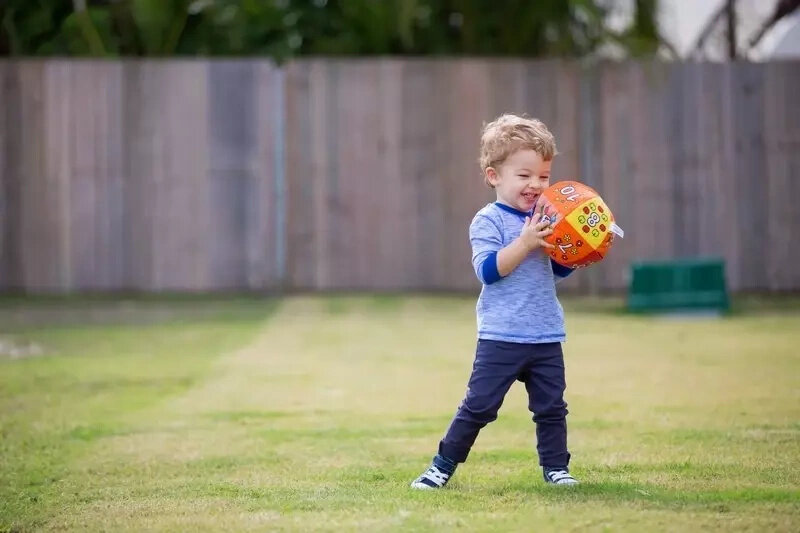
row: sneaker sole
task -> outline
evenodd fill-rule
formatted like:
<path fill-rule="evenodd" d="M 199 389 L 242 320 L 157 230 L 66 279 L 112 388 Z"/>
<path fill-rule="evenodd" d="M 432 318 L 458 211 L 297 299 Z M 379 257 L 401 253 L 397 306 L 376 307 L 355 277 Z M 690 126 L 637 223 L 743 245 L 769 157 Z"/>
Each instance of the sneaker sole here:
<path fill-rule="evenodd" d="M 423 483 L 415 482 L 410 483 L 410 488 L 418 490 L 435 490 L 442 487 L 434 487 L 427 485 Z"/>

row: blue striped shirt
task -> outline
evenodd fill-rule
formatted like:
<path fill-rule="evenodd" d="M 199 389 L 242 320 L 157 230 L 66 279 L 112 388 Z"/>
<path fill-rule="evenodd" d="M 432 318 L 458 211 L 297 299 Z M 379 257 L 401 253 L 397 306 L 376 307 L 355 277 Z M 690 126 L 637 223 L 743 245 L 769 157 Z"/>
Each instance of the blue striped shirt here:
<path fill-rule="evenodd" d="M 472 263 L 476 273 L 483 285 L 476 307 L 477 314 L 478 338 L 519 343 L 538 343 L 561 342 L 565 341 L 565 332 L 563 310 L 556 296 L 555 282 L 570 274 L 573 270 L 552 262 L 547 254 L 540 248 L 527 256 L 511 273 L 504 277 L 500 276 L 497 267 L 497 253 L 520 235 L 525 217 L 531 215 L 499 203 L 491 203 L 480 210 L 471 222 L 469 233 L 472 250 Z"/>

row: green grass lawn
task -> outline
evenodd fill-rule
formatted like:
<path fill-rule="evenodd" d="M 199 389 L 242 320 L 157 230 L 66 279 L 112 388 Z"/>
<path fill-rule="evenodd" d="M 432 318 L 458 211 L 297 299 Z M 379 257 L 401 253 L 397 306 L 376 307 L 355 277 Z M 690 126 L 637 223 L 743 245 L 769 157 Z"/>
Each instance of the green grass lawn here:
<path fill-rule="evenodd" d="M 407 484 L 426 467 L 464 392 L 474 353 L 474 298 L 395 296 L 308 296 L 275 301 L 254 299 L 16 300 L 0 300 L 0 531 L 59 530 L 260 530 L 695 531 L 799 531 L 800 520 L 800 305 L 748 305 L 727 319 L 632 317 L 587 300 L 567 300 L 567 394 L 573 472 L 584 484 L 572 488 L 545 486 L 537 466 L 533 429 L 522 384 L 513 387 L 496 421 L 481 433 L 469 461 L 461 466 L 447 489 L 436 492 L 412 492 Z"/>

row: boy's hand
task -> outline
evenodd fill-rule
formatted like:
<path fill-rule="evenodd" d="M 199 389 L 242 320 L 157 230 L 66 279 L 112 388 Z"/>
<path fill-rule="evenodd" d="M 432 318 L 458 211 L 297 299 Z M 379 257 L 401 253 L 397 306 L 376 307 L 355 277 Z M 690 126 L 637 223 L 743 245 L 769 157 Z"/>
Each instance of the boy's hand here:
<path fill-rule="evenodd" d="M 521 241 L 525 244 L 529 251 L 533 251 L 537 248 L 545 248 L 552 249 L 556 247 L 543 239 L 553 233 L 551 222 L 542 220 L 544 209 L 544 205 L 537 205 L 532 217 L 526 217 L 520 236 Z"/>
<path fill-rule="evenodd" d="M 543 209 L 537 207 L 531 217 L 526 217 L 521 233 L 513 242 L 500 250 L 497 255 L 497 271 L 502 276 L 507 276 L 532 252 L 538 248 L 555 248 L 555 246 L 548 243 L 543 239 L 554 232 L 548 219 L 542 221 Z"/>

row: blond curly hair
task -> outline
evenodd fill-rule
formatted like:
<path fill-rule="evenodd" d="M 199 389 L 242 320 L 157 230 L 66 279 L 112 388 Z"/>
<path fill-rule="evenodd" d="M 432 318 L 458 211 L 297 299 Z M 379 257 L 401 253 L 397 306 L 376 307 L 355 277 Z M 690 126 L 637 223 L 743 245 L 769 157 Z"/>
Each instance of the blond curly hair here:
<path fill-rule="evenodd" d="M 499 166 L 510 156 L 519 150 L 526 149 L 533 150 L 541 156 L 544 161 L 550 161 L 558 154 L 554 137 L 543 122 L 525 115 L 503 114 L 492 122 L 484 124 L 481 137 L 479 164 L 484 175 L 484 179 L 489 187 L 493 187 L 488 180 L 485 172 L 487 168 Z"/>

